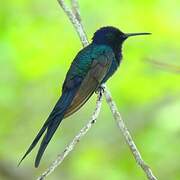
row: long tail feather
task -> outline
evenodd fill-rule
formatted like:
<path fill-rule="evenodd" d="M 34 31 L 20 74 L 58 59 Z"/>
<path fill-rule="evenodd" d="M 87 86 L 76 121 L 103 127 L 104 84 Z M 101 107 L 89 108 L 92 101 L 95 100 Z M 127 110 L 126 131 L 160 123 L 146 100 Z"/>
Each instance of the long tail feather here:
<path fill-rule="evenodd" d="M 76 89 L 73 90 L 69 91 L 62 92 L 64 93 L 62 95 L 56 104 L 54 108 L 48 118 L 45 122 L 43 126 L 35 138 L 25 154 L 20 161 L 18 165 L 18 167 L 21 163 L 26 157 L 33 149 L 37 144 L 40 139 L 46 130 L 46 134 L 45 134 L 39 149 L 36 158 L 35 163 L 35 167 L 38 167 L 43 154 L 49 142 L 60 124 L 63 118 L 66 111 L 71 103 L 76 92 Z"/>
<path fill-rule="evenodd" d="M 43 134 L 48 126 L 48 121 L 46 121 L 41 129 L 37 135 L 28 149 L 18 164 L 19 167 L 21 163 L 32 150 L 36 145 Z"/>
<path fill-rule="evenodd" d="M 35 163 L 35 167 L 38 167 L 43 154 L 46 148 L 55 132 L 59 125 L 61 121 L 58 120 L 61 119 L 62 119 L 64 115 L 64 112 L 61 113 L 63 114 L 61 114 L 54 119 L 52 123 L 48 126 L 47 131 L 42 141 L 36 157 Z"/>

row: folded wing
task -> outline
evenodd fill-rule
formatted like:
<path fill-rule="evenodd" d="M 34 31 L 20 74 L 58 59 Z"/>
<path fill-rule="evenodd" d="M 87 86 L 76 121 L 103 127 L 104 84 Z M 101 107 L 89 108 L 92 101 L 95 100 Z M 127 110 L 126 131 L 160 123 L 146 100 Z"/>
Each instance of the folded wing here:
<path fill-rule="evenodd" d="M 73 100 L 71 104 L 66 112 L 64 117 L 68 117 L 69 116 L 75 112 L 82 106 L 83 106 L 88 99 L 89 99 L 96 89 L 100 86 L 103 79 L 108 71 L 110 67 L 114 56 L 112 52 L 105 52 L 99 56 L 95 59 L 93 61 L 91 65 L 91 67 L 84 79 L 80 86 L 80 87 Z"/>

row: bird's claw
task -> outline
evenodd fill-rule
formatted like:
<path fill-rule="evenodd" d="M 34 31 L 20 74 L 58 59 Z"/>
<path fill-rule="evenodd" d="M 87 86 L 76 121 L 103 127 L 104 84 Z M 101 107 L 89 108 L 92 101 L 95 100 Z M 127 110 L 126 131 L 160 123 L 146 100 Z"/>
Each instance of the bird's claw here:
<path fill-rule="evenodd" d="M 100 85 L 95 92 L 97 95 L 99 92 L 101 97 L 103 93 L 104 93 L 105 89 L 106 88 L 102 85 Z"/>

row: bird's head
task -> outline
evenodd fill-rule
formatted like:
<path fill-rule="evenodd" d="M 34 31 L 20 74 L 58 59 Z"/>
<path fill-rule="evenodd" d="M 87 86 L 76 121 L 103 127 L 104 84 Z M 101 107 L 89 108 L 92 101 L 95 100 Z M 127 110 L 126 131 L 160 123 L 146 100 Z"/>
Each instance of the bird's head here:
<path fill-rule="evenodd" d="M 148 35 L 152 33 L 124 33 L 117 28 L 110 26 L 106 26 L 108 27 L 103 27 L 96 31 L 94 34 L 93 38 L 92 38 L 94 43 L 99 44 L 105 44 L 111 46 L 113 48 L 120 48 L 123 42 L 128 38 L 133 36 L 142 35 Z"/>

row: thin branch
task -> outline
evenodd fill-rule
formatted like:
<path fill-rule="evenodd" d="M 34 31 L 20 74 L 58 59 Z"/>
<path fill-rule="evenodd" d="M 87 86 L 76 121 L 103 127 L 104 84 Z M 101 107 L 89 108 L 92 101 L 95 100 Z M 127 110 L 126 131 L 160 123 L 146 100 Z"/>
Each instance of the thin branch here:
<path fill-rule="evenodd" d="M 80 12 L 78 0 L 71 0 L 71 5 L 72 11 L 78 21 L 81 25 L 82 30 L 84 34 L 85 43 L 82 44 L 85 46 L 89 45 L 88 44 L 88 41 L 86 33 L 84 29 L 84 25 L 83 27 L 82 22 Z"/>
<path fill-rule="evenodd" d="M 99 115 L 102 103 L 102 95 L 100 91 L 98 94 L 98 98 L 96 103 L 96 107 L 93 113 L 91 118 L 88 122 L 87 125 L 85 125 L 69 144 L 68 144 L 63 152 L 57 156 L 56 160 L 51 164 L 48 168 L 37 180 L 43 180 L 50 174 L 54 171 L 56 167 L 60 165 L 68 154 L 73 150 L 75 146 L 81 139 L 90 129 L 92 126 L 96 121 Z"/>
<path fill-rule="evenodd" d="M 120 129 L 123 136 L 133 155 L 137 163 L 143 170 L 146 174 L 147 178 L 150 180 L 156 180 L 156 178 L 153 174 L 151 169 L 150 168 L 144 161 L 141 156 L 141 155 L 134 142 L 131 135 L 130 134 L 119 112 L 115 103 L 112 99 L 110 92 L 108 91 L 106 86 L 104 86 L 104 94 L 106 98 L 106 100 L 110 108 L 114 118 L 115 119 L 117 124 Z"/>
<path fill-rule="evenodd" d="M 79 7 L 79 4 L 77 0 L 71 0 L 71 4 L 73 13 L 76 17 L 79 22 L 81 23 L 81 19 Z"/>
<path fill-rule="evenodd" d="M 180 74 L 180 66 L 174 64 L 170 64 L 166 63 L 156 60 L 151 59 L 147 59 L 148 62 L 151 63 L 157 67 L 162 69 L 168 71 L 175 73 Z"/>
<path fill-rule="evenodd" d="M 117 123 L 117 124 L 121 131 L 125 140 L 131 151 L 137 163 L 142 169 L 146 175 L 149 180 L 156 180 L 156 178 L 153 174 L 151 169 L 150 168 L 144 161 L 141 156 L 141 155 L 136 146 L 125 124 L 122 119 L 120 114 L 115 103 L 112 99 L 111 95 L 106 86 L 104 84 L 104 94 L 106 98 L 106 100 Z M 74 148 L 74 147 L 79 141 L 88 131 L 96 120 L 99 114 L 101 106 L 102 100 L 101 92 L 99 92 L 96 107 L 91 119 L 85 127 L 83 127 L 79 133 L 73 140 L 65 149 L 50 166 L 38 179 L 38 180 L 42 180 L 46 177 L 51 173 L 52 173 L 57 166 L 61 164 L 64 159 Z M 77 15 L 74 15 L 73 12 L 77 12 L 80 17 L 78 6 L 77 4 L 77 0 L 71 1 L 73 9 L 74 8 L 75 8 L 73 11 L 66 6 L 64 2 L 64 0 L 58 0 L 59 3 L 61 7 L 64 11 L 70 20 L 74 27 L 81 41 L 83 46 L 87 46 L 88 44 L 87 36 L 86 36 L 85 32 L 81 23 L 77 18 Z"/>
<path fill-rule="evenodd" d="M 86 34 L 83 28 L 81 23 L 78 20 L 71 10 L 65 3 L 64 0 L 58 0 L 58 2 L 61 7 L 64 11 L 69 19 L 73 25 L 80 39 L 83 46 L 87 46 L 89 44 L 88 41 Z"/>

